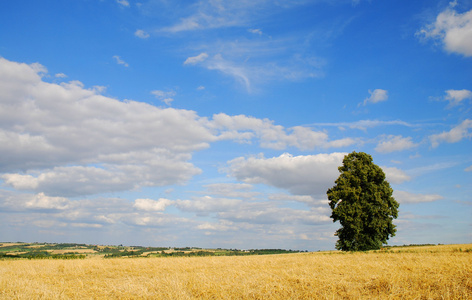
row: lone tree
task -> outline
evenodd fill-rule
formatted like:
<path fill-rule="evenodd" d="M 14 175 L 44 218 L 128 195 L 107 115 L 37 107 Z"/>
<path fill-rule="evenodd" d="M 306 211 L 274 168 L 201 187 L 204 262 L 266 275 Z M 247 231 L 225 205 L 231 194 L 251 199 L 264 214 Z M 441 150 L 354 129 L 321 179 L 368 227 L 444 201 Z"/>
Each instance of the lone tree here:
<path fill-rule="evenodd" d="M 336 244 L 336 249 L 346 251 L 362 251 L 380 249 L 386 243 L 390 236 L 394 236 L 396 231 L 395 226 L 392 222 L 398 215 L 399 204 L 392 196 L 393 190 L 385 179 L 385 175 L 382 169 L 374 164 L 371 156 L 362 152 L 352 152 L 344 157 L 342 166 L 338 168 L 340 174 L 332 188 L 327 191 L 330 206 L 332 210 L 331 218 L 334 222 L 339 221 L 342 227 L 336 231 L 335 235 L 339 238 Z"/>

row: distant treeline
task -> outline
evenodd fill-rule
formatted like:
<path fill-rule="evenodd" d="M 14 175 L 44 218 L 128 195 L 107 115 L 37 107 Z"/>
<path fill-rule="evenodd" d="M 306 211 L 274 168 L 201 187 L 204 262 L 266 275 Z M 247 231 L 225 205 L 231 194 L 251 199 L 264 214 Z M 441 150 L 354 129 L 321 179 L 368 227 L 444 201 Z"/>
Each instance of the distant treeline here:
<path fill-rule="evenodd" d="M 25 259 L 83 259 L 87 256 L 86 255 L 80 254 L 66 253 L 68 254 L 50 254 L 49 252 L 43 251 L 32 251 L 27 253 L 13 254 L 8 254 L 1 252 L 0 253 L 0 259 L 16 259 L 20 258 Z"/>
<path fill-rule="evenodd" d="M 307 251 L 276 249 L 253 249 L 249 250 L 231 249 L 224 249 L 220 248 L 214 249 L 204 249 L 196 247 L 154 247 L 132 246 L 125 246 L 121 245 L 115 246 L 106 246 L 71 243 L 24 243 L 19 242 L 15 243 L 0 243 L 0 259 L 20 259 L 82 259 L 88 256 L 98 255 L 102 255 L 106 258 L 133 257 L 185 257 L 208 256 L 235 256 L 260 255 L 307 252 Z M 88 249 L 93 250 L 85 254 L 83 249 Z M 57 250 L 62 250 L 60 255 Z"/>
<path fill-rule="evenodd" d="M 254 249 L 250 250 L 226 249 L 219 249 L 214 251 L 204 250 L 199 250 L 197 251 L 193 248 L 176 248 L 171 251 L 166 252 L 165 250 L 170 250 L 168 249 L 164 249 L 159 252 L 155 252 L 144 255 L 145 252 L 154 251 L 147 248 L 134 251 L 118 251 L 108 254 L 103 257 L 107 258 L 128 257 L 146 256 L 147 257 L 191 257 L 214 256 L 236 256 L 259 255 L 279 254 L 290 253 L 295 253 L 306 252 L 304 251 L 293 250 L 275 249 Z M 180 250 L 187 250 L 185 251 L 178 251 Z"/>

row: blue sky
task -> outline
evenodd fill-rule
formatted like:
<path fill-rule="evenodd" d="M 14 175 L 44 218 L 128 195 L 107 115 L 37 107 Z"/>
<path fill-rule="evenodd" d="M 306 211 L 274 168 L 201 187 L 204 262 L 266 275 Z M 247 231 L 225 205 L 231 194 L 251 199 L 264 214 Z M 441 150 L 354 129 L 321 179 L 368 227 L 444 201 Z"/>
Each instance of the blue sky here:
<path fill-rule="evenodd" d="M 2 1 L 0 8 L 0 241 L 67 242 L 110 244 L 238 248 L 334 249 L 338 224 L 332 221 L 325 191 L 334 185 L 344 155 L 353 151 L 366 151 L 385 172 L 400 206 L 396 235 L 389 244 L 432 243 L 471 243 L 472 221 L 472 1 L 388 1 L 372 0 L 228 1 L 118 0 L 36 1 Z"/>

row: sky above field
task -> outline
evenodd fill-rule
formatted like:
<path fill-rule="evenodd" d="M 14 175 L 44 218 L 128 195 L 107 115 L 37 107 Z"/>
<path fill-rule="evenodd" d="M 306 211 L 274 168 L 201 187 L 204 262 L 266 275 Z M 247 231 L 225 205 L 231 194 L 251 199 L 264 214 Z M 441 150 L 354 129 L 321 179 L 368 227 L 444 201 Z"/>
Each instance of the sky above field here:
<path fill-rule="evenodd" d="M 0 241 L 97 243 L 154 246 L 188 246 L 248 249 L 277 248 L 308 250 L 334 249 L 339 223 L 332 223 L 326 193 L 338 176 L 343 157 L 354 150 L 371 154 L 375 163 L 383 168 L 400 205 L 396 236 L 388 242 L 395 245 L 418 243 L 471 243 L 472 233 L 472 0 L 443 1 L 323 0 L 272 1 L 74 0 L 21 0 L 0 2 Z"/>

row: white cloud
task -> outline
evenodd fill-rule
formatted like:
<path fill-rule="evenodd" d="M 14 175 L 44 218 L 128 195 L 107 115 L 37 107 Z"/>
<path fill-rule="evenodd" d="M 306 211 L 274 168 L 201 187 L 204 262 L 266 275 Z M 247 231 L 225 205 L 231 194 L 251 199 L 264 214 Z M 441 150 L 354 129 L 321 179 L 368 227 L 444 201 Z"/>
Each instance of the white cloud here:
<path fill-rule="evenodd" d="M 289 146 L 296 147 L 302 150 L 311 150 L 317 148 L 345 147 L 354 144 L 355 140 L 348 138 L 337 140 L 329 140 L 328 134 L 323 131 L 314 131 L 308 128 L 300 126 L 291 127 L 287 130 L 282 126 L 278 125 L 274 125 L 272 120 L 266 119 L 260 119 L 243 115 L 231 116 L 221 113 L 213 116 L 213 125 L 216 130 L 221 131 L 219 138 L 220 140 L 228 139 L 237 140 L 248 143 L 255 138 L 259 139 L 261 147 L 281 150 Z"/>
<path fill-rule="evenodd" d="M 259 29 L 248 29 L 248 32 L 259 35 L 262 35 L 262 31 Z"/>
<path fill-rule="evenodd" d="M 396 151 L 401 151 L 414 148 L 418 146 L 419 145 L 412 142 L 412 137 L 405 137 L 399 136 L 390 135 L 386 136 L 383 136 L 382 141 L 378 143 L 377 147 L 374 149 L 378 152 L 383 153 L 388 153 Z"/>
<path fill-rule="evenodd" d="M 284 207 L 278 207 L 274 206 L 270 203 L 256 203 L 254 204 L 247 204 L 243 209 L 227 211 L 219 213 L 219 217 L 225 220 L 236 223 L 263 224 L 275 224 L 279 225 L 284 224 L 299 224 L 312 225 L 326 223 L 332 221 L 327 214 L 311 210 L 301 210 Z"/>
<path fill-rule="evenodd" d="M 298 81 L 313 78 L 318 78 L 323 76 L 322 68 L 326 62 L 322 59 L 312 55 L 308 55 L 304 47 L 306 36 L 294 35 L 289 37 L 252 39 L 243 39 L 235 41 L 224 40 L 220 40 L 213 42 L 204 42 L 196 48 L 201 51 L 200 55 L 189 57 L 185 60 L 184 65 L 198 65 L 199 67 L 218 72 L 233 79 L 250 93 L 257 92 L 257 87 L 269 81 L 280 80 Z"/>
<path fill-rule="evenodd" d="M 54 75 L 56 76 L 54 77 L 59 78 L 67 78 L 67 75 L 63 73 L 58 73 Z"/>
<path fill-rule="evenodd" d="M 176 96 L 176 92 L 171 90 L 172 91 L 166 91 L 158 90 L 154 90 L 150 92 L 158 99 L 163 102 L 167 104 L 167 105 L 171 105 L 171 102 L 175 101 L 173 97 Z"/>
<path fill-rule="evenodd" d="M 206 190 L 205 192 L 209 194 L 214 195 L 235 198 L 240 198 L 251 199 L 260 194 L 257 192 L 253 191 L 253 187 L 251 184 L 239 183 L 216 183 L 214 184 L 205 185 Z"/>
<path fill-rule="evenodd" d="M 207 214 L 211 212 L 218 212 L 232 210 L 239 208 L 244 201 L 237 199 L 218 197 L 204 196 L 202 197 L 196 197 L 191 200 L 176 200 L 175 206 L 183 211 L 190 212 L 195 212 L 201 214 Z"/>
<path fill-rule="evenodd" d="M 467 172 L 472 172 L 472 165 L 470 166 L 465 169 L 463 170 Z"/>
<path fill-rule="evenodd" d="M 328 189 L 334 185 L 335 179 L 339 176 L 338 169 L 346 153 L 332 153 L 330 154 L 323 154 L 303 156 L 293 156 L 289 154 L 284 154 L 278 157 L 269 158 L 259 157 L 239 157 L 228 162 L 229 166 L 228 173 L 238 179 L 247 183 L 257 184 L 261 183 L 285 189 L 296 195 L 316 195 L 325 194 Z"/>
<path fill-rule="evenodd" d="M 403 171 L 395 167 L 381 167 L 384 172 L 386 176 L 387 181 L 392 182 L 390 183 L 398 184 L 411 180 L 411 177 L 408 175 Z"/>
<path fill-rule="evenodd" d="M 36 194 L 30 201 L 26 202 L 26 203 L 25 207 L 29 209 L 56 209 L 63 210 L 69 207 L 69 201 L 67 198 L 59 197 L 51 197 L 47 196 L 43 193 Z"/>
<path fill-rule="evenodd" d="M 200 170 L 196 168 L 190 163 L 175 161 L 170 157 L 160 157 L 158 153 L 137 153 L 144 156 L 137 159 L 131 155 L 122 154 L 120 160 L 114 164 L 106 165 L 106 169 L 88 166 L 78 166 L 56 167 L 52 169 L 45 169 L 37 176 L 8 173 L 0 176 L 4 180 L 6 184 L 18 190 L 22 190 L 40 192 L 44 192 L 50 195 L 76 196 L 118 191 L 131 190 L 138 186 L 163 186 L 175 183 L 184 183 L 194 175 L 200 174 Z M 132 161 L 135 161 L 141 165 L 133 165 Z M 160 172 L 153 172 L 158 168 Z"/>
<path fill-rule="evenodd" d="M 222 220 L 221 220 L 217 223 L 215 223 L 205 222 L 197 226 L 197 229 L 201 230 L 205 230 L 222 231 L 236 230 L 239 228 L 235 226 L 234 227 L 233 222 Z"/>
<path fill-rule="evenodd" d="M 198 55 L 193 57 L 189 57 L 185 60 L 184 65 L 191 64 L 189 65 L 194 65 L 201 62 L 205 61 L 208 57 L 208 54 L 203 52 Z"/>
<path fill-rule="evenodd" d="M 347 122 L 325 123 L 314 123 L 309 125 L 316 126 L 333 126 L 342 129 L 345 127 L 352 129 L 366 130 L 369 128 L 373 128 L 381 126 L 400 126 L 413 127 L 415 126 L 404 121 L 398 120 L 391 121 L 371 120 L 360 120 L 353 122 Z"/>
<path fill-rule="evenodd" d="M 96 90 L 85 89 L 80 82 L 73 82 L 57 84 L 44 82 L 37 71 L 45 68 L 13 62 L 0 58 L 0 149 L 2 156 L 8 158 L 1 161 L 0 170 L 6 183 L 19 189 L 41 192 L 51 195 L 76 195 L 147 186 L 174 184 L 182 183 L 201 171 L 190 163 L 191 153 L 209 147 L 208 143 L 216 139 L 207 127 L 208 120 L 198 117 L 194 111 L 170 109 L 161 109 L 148 104 L 131 101 L 123 102 L 97 94 Z"/>
<path fill-rule="evenodd" d="M 439 134 L 434 134 L 429 137 L 433 148 L 437 147 L 441 142 L 454 143 L 458 142 L 465 138 L 472 138 L 472 134 L 469 129 L 472 128 L 472 120 L 466 118 L 462 123 L 448 131 L 443 132 Z"/>
<path fill-rule="evenodd" d="M 251 12 L 263 3 L 259 1 L 198 1 L 196 4 L 189 7 L 191 15 L 181 18 L 179 22 L 170 26 L 160 29 L 165 32 L 175 33 L 185 31 L 202 30 L 216 28 L 235 26 L 240 26 L 246 23 L 251 14 Z"/>
<path fill-rule="evenodd" d="M 126 0 L 116 0 L 117 3 L 125 7 L 129 7 L 130 5 L 128 1 Z"/>
<path fill-rule="evenodd" d="M 164 109 L 144 103 L 132 101 L 120 101 L 100 95 L 97 88 L 87 89 L 78 80 L 59 84 L 44 82 L 40 74 L 48 70 L 39 64 L 28 65 L 9 61 L 0 57 L 0 152 L 5 159 L 0 162 L 1 177 L 6 185 L 19 190 L 45 194 L 49 196 L 76 196 L 134 189 L 145 186 L 159 186 L 182 184 L 202 171 L 189 162 L 193 152 L 208 148 L 210 142 L 221 140 L 232 140 L 242 142 L 259 142 L 262 147 L 277 149 L 296 147 L 303 150 L 310 150 L 314 148 L 342 147 L 354 143 L 351 139 L 330 140 L 327 133 L 298 126 L 286 129 L 270 120 L 243 116 L 214 115 L 213 119 L 201 118 L 193 111 L 168 108 Z M 173 96 L 175 92 L 153 91 L 154 95 L 164 100 Z"/>
<path fill-rule="evenodd" d="M 364 106 L 368 104 L 369 103 L 374 103 L 374 104 L 379 102 L 386 101 L 388 98 L 388 91 L 386 90 L 380 89 L 376 89 L 373 91 L 369 90 L 368 93 L 369 91 L 370 96 L 364 100 L 363 104 Z"/>
<path fill-rule="evenodd" d="M 140 210 L 149 211 L 165 211 L 165 210 L 168 206 L 173 204 L 173 201 L 168 199 L 162 198 L 157 199 L 159 200 L 145 199 L 136 199 L 135 202 L 134 207 Z"/>
<path fill-rule="evenodd" d="M 464 89 L 460 90 L 447 90 L 444 99 L 450 102 L 450 106 L 454 106 L 458 105 L 463 102 L 462 101 L 467 99 L 471 100 L 472 98 L 472 91 Z"/>
<path fill-rule="evenodd" d="M 114 58 L 112 59 L 115 59 L 116 63 L 122 65 L 126 66 L 124 67 L 129 67 L 129 64 L 127 63 L 123 60 L 122 60 L 120 56 L 116 55 L 112 57 Z"/>
<path fill-rule="evenodd" d="M 146 31 L 139 29 L 135 31 L 134 35 L 142 39 L 146 39 L 150 37 L 149 33 L 146 32 Z"/>
<path fill-rule="evenodd" d="M 462 13 L 458 13 L 456 10 L 448 8 L 437 16 L 434 23 L 429 24 L 419 31 L 416 34 L 427 39 L 432 39 L 439 40 L 447 51 L 461 54 L 465 56 L 472 56 L 472 10 Z M 456 5 L 451 5 L 452 8 Z"/>
<path fill-rule="evenodd" d="M 318 205 L 322 203 L 323 202 L 326 206 L 327 207 L 328 202 L 324 200 L 320 201 L 319 200 L 315 200 L 313 196 L 307 195 L 293 195 L 287 194 L 280 193 L 276 194 L 269 194 L 268 197 L 269 200 L 280 201 L 294 201 L 307 204 L 308 205 Z"/>
<path fill-rule="evenodd" d="M 402 204 L 407 203 L 420 203 L 431 202 L 443 199 L 443 198 L 445 198 L 440 195 L 436 194 L 420 194 L 412 193 L 404 191 L 394 191 L 393 195 L 396 200 L 400 203 Z"/>

